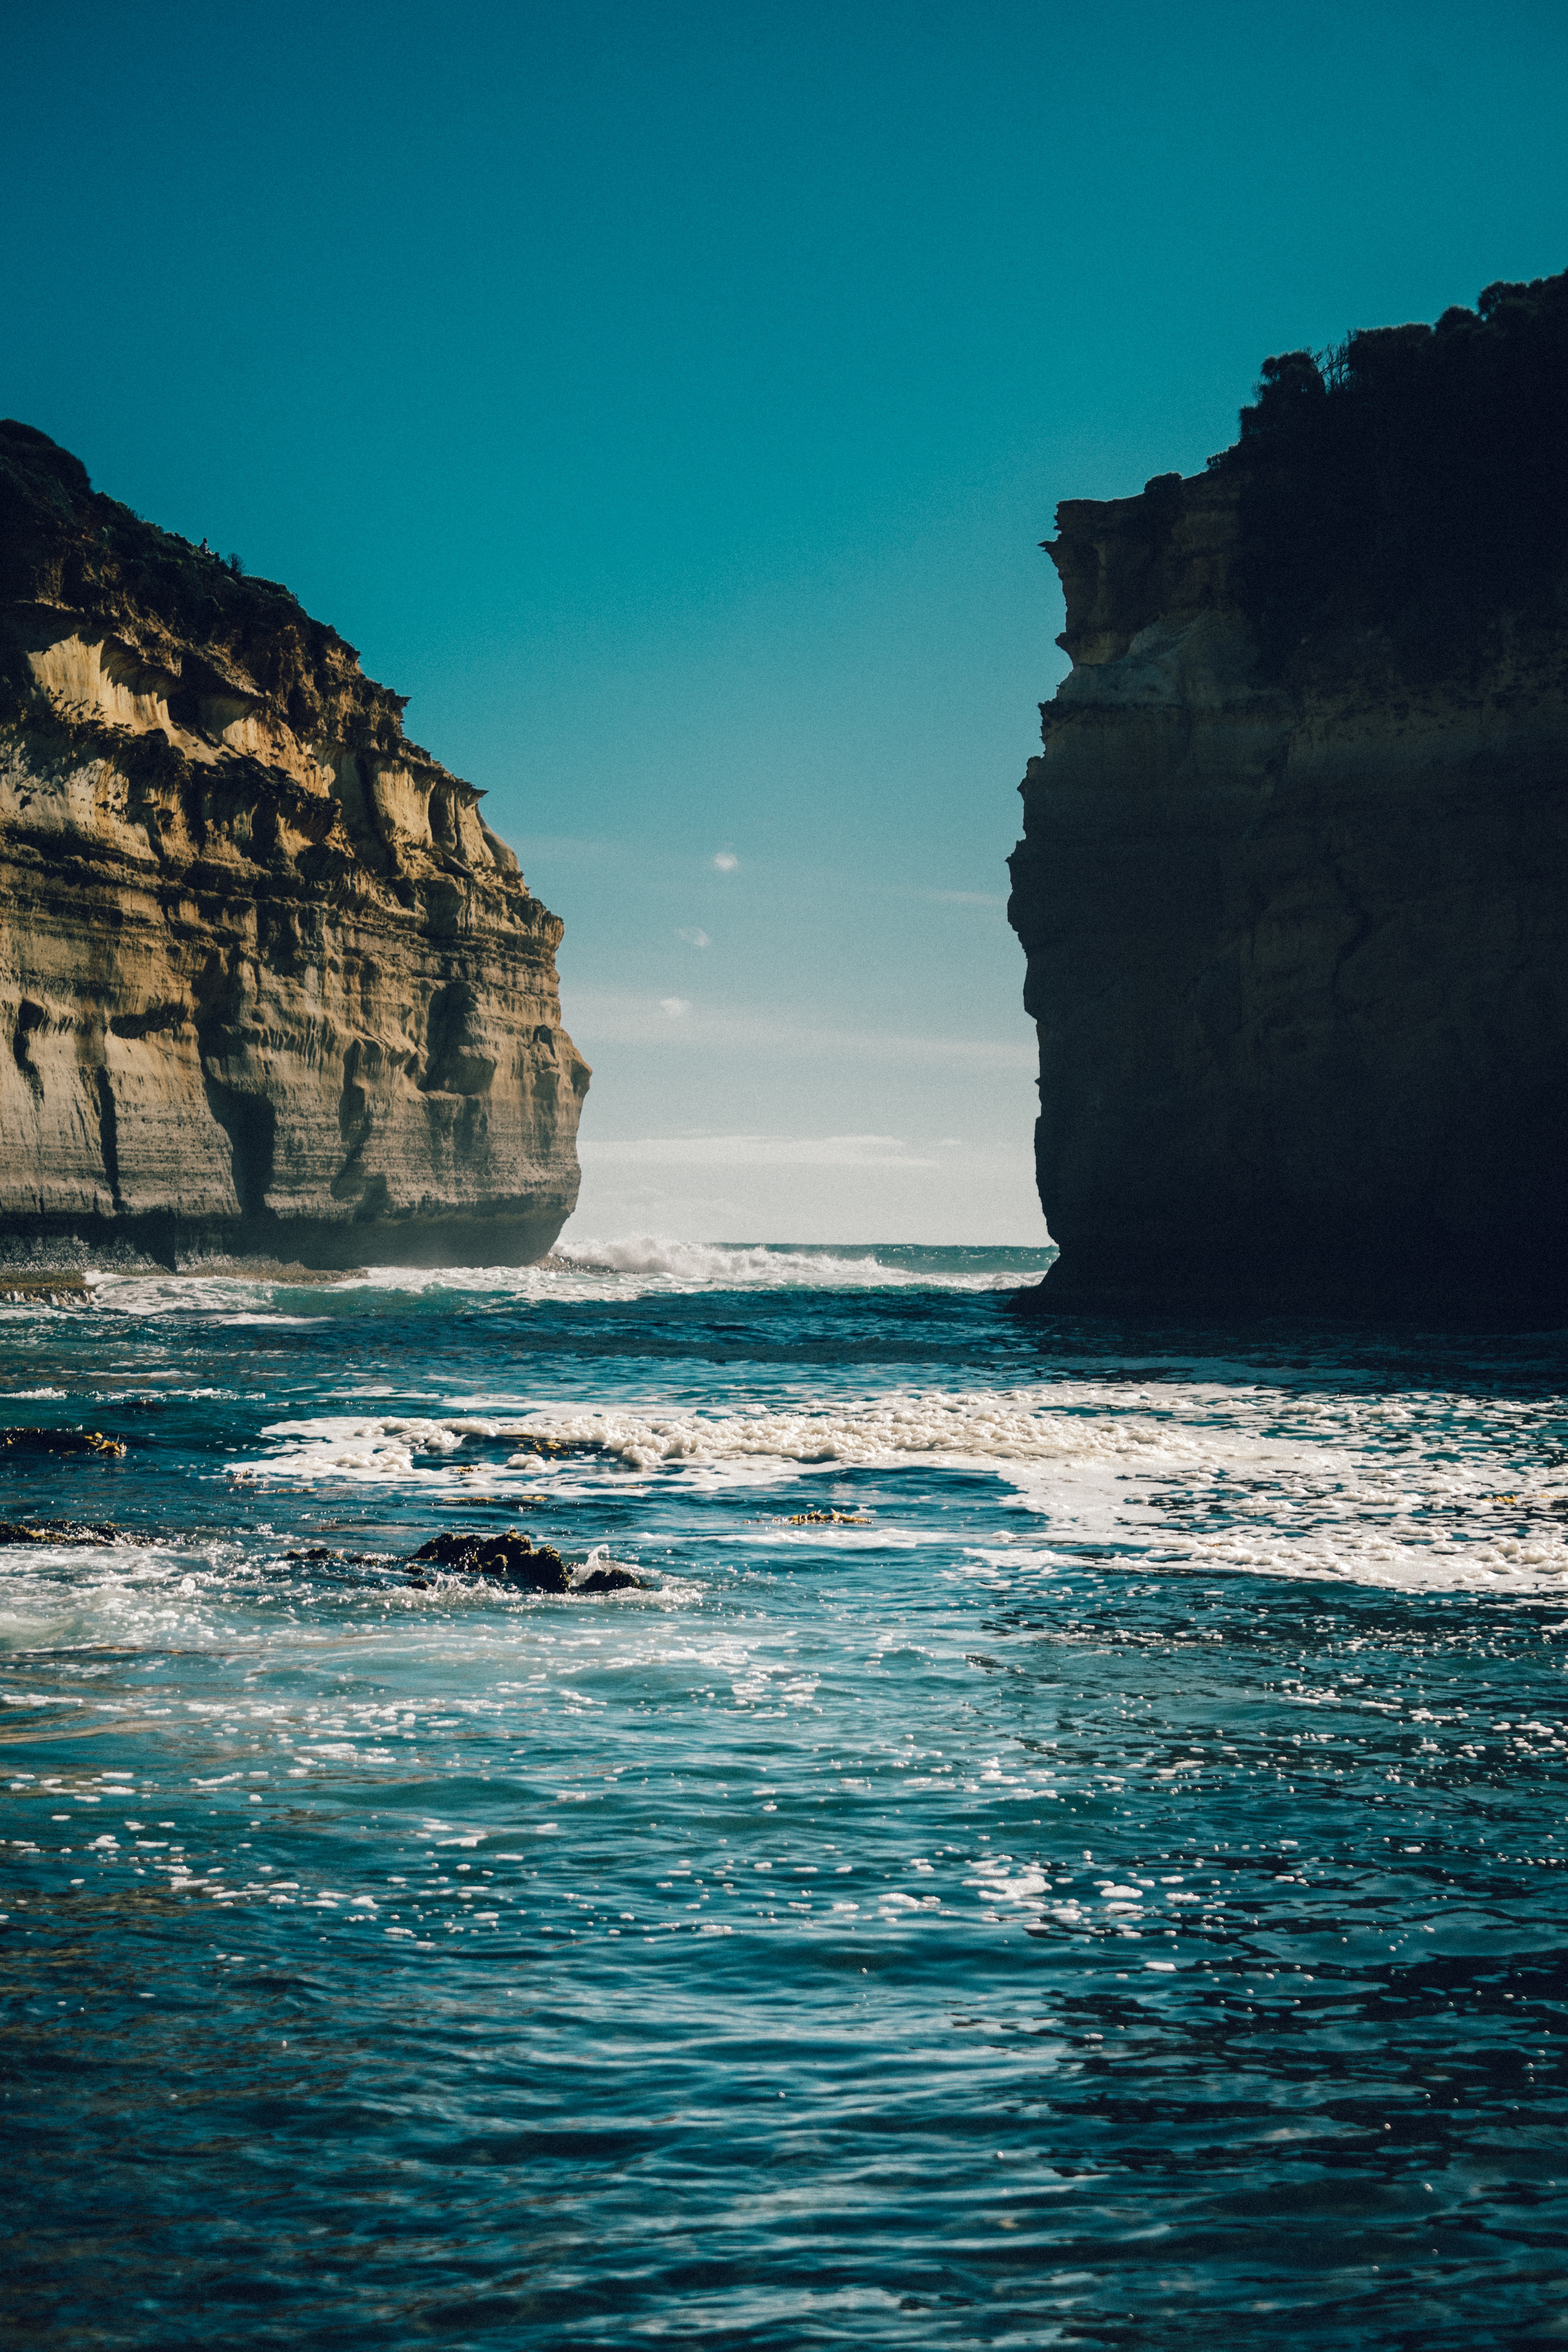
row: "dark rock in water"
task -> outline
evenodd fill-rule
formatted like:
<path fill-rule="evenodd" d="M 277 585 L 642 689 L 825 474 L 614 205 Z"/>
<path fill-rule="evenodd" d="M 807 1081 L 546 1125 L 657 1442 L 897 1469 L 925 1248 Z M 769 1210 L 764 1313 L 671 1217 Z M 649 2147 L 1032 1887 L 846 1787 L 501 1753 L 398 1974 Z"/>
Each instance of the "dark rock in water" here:
<path fill-rule="evenodd" d="M 59 1517 L 39 1522 L 0 1522 L 0 1547 L 28 1545 L 63 1545 L 144 1544 L 152 1539 L 144 1535 L 124 1532 L 110 1523 L 80 1523 Z"/>
<path fill-rule="evenodd" d="M 649 1580 L 620 1566 L 613 1564 L 594 1564 L 574 1572 L 568 1589 L 574 1593 L 594 1594 L 629 1589 L 649 1589 Z"/>
<path fill-rule="evenodd" d="M 1436 323 L 1356 334 L 1323 365 L 1304 352 L 1268 361 L 1238 442 L 1195 478 L 1158 476 L 1136 498 L 1063 503 L 1049 551 L 1065 585 L 1070 674 L 1042 713 L 1044 754 L 1029 763 L 1010 916 L 1028 957 L 1025 996 L 1040 1044 L 1039 1196 L 1060 1255 L 1036 1295 L 1040 1310 L 1248 1305 L 1548 1321 L 1568 1310 L 1568 274 L 1526 286 L 1498 285 Z"/>
<path fill-rule="evenodd" d="M 569 1573 L 561 1555 L 549 1545 L 535 1546 L 526 1533 L 519 1530 L 489 1537 L 452 1530 L 432 1538 L 414 1555 L 414 1560 L 551 1592 L 565 1592 L 569 1588 Z"/>
<path fill-rule="evenodd" d="M 0 1304 L 59 1307 L 92 1305 L 94 1297 L 90 1285 L 75 1274 L 16 1274 L 6 1271 L 0 1274 Z"/>
<path fill-rule="evenodd" d="M 348 1566 L 384 1565 L 384 1555 L 348 1551 L 321 1545 L 313 1545 L 307 1548 L 285 1551 L 284 1558 L 292 1564 L 330 1564 Z"/>
<path fill-rule="evenodd" d="M 414 1555 L 414 1563 L 434 1565 L 549 1592 L 593 1595 L 630 1589 L 648 1589 L 650 1580 L 616 1563 L 593 1560 L 572 1570 L 553 1547 L 536 1544 L 521 1530 L 487 1537 L 450 1531 L 435 1538 Z"/>
<path fill-rule="evenodd" d="M 20 1454 L 90 1455 L 111 1458 L 122 1457 L 126 1451 L 125 1441 L 94 1431 L 23 1428 L 0 1429 L 0 1451 Z"/>

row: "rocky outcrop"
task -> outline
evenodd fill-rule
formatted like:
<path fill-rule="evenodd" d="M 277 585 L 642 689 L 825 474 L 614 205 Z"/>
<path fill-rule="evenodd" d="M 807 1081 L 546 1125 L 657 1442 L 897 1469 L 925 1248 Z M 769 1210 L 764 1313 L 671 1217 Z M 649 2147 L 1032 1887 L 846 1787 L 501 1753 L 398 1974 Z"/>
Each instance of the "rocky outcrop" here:
<path fill-rule="evenodd" d="M 1256 1303 L 1557 1318 L 1568 1308 L 1568 499 L 1561 398 L 1568 352 L 1568 278 L 1488 289 L 1477 310 L 1269 362 L 1239 443 L 1195 479 L 1159 477 L 1133 499 L 1064 503 L 1050 551 L 1066 588 L 1071 673 L 1042 714 L 1044 751 L 1028 767 L 1010 915 L 1028 956 L 1026 1000 L 1040 1040 L 1039 1192 L 1060 1256 L 1037 1294 L 1041 1306 Z"/>
<path fill-rule="evenodd" d="M 410 1565 L 428 1570 L 446 1570 L 541 1592 L 593 1596 L 620 1591 L 651 1589 L 655 1581 L 606 1558 L 597 1550 L 571 1566 L 552 1546 L 534 1543 L 524 1530 L 509 1530 L 494 1536 L 472 1531 L 445 1532 L 427 1542 L 414 1554 Z M 426 1586 L 430 1578 L 415 1575 L 414 1583 Z"/>
<path fill-rule="evenodd" d="M 575 1131 L 589 1071 L 562 1028 L 554 959 L 563 925 L 530 895 L 512 854 L 482 823 L 477 793 L 403 736 L 401 698 L 363 677 L 354 650 L 275 583 L 252 579 L 92 491 L 80 463 L 30 427 L 0 423 L 0 1235 L 131 1240 L 163 1260 L 210 1252 L 260 1254 L 311 1265 L 531 1262 L 546 1253 L 577 1198 Z"/>

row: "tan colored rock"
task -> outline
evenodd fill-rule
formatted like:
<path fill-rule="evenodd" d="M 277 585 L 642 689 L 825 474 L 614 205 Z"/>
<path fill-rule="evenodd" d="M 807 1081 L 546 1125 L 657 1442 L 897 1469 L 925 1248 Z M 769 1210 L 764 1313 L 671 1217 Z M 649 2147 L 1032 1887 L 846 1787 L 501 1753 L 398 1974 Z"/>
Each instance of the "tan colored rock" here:
<path fill-rule="evenodd" d="M 247 579 L 92 492 L 78 462 L 26 426 L 0 425 L 0 1234 L 129 1238 L 158 1254 L 252 1251 L 312 1265 L 526 1263 L 545 1255 L 576 1201 L 575 1132 L 589 1071 L 562 1027 L 554 957 L 563 925 L 529 894 L 514 856 L 481 823 L 478 794 L 403 736 L 401 698 L 363 677 L 354 651 L 273 583 Z"/>

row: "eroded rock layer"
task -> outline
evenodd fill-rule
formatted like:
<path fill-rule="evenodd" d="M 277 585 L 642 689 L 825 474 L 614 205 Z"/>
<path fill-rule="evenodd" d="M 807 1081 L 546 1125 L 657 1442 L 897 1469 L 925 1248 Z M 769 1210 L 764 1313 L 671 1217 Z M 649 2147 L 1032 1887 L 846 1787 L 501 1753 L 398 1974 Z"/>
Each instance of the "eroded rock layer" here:
<path fill-rule="evenodd" d="M 252 580 L 92 491 L 79 463 L 27 426 L 0 424 L 0 1234 L 124 1236 L 159 1255 L 258 1252 L 306 1263 L 526 1263 L 545 1254 L 577 1198 L 575 1131 L 589 1071 L 562 1028 L 554 957 L 563 925 L 529 894 L 514 856 L 480 820 L 478 794 L 403 736 L 401 698 L 363 676 L 354 650 L 274 583 Z"/>
<path fill-rule="evenodd" d="M 1568 505 L 1562 411 L 1568 280 L 1489 292 L 1437 325 L 1356 337 L 1325 366 L 1301 352 L 1271 362 L 1239 445 L 1198 478 L 1158 478 L 1135 499 L 1063 504 L 1051 552 L 1066 588 L 1071 673 L 1042 714 L 1044 751 L 1029 764 L 1010 914 L 1028 956 L 1026 1002 L 1040 1037 L 1039 1193 L 1060 1255 L 1040 1303 L 1387 1307 L 1555 1319 L 1568 1310 Z"/>

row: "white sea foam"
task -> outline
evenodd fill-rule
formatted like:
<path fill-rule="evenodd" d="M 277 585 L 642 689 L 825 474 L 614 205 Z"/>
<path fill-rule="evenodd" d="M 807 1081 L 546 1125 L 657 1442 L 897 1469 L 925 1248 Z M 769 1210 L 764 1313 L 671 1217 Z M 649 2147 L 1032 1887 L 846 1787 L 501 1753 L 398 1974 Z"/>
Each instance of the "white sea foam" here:
<path fill-rule="evenodd" d="M 679 1288 L 837 1288 L 902 1285 L 913 1278 L 907 1271 L 889 1266 L 872 1252 L 852 1256 L 830 1251 L 794 1253 L 752 1246 L 678 1242 L 647 1234 L 605 1241 L 588 1240 L 558 1245 L 555 1256 L 583 1272 L 626 1275 L 656 1279 Z"/>
<path fill-rule="evenodd" d="M 563 1241 L 548 1258 L 534 1266 L 415 1269 L 390 1266 L 367 1269 L 357 1284 L 407 1294 L 452 1291 L 496 1297 L 566 1301 L 638 1297 L 649 1291 L 695 1294 L 715 1290 L 864 1290 L 932 1287 L 950 1290 L 1012 1289 L 1038 1278 L 1043 1261 L 1040 1250 L 973 1252 L 854 1249 L 784 1249 L 755 1245 L 685 1242 L 649 1234 Z M 983 1265 L 957 1263 L 960 1257 L 989 1260 Z"/>
<path fill-rule="evenodd" d="M 240 1328 L 252 1324 L 314 1322 L 321 1318 L 289 1312 L 274 1305 L 275 1298 L 285 1296 L 291 1304 L 300 1297 L 299 1286 L 275 1283 L 258 1276 L 203 1273 L 150 1276 L 88 1273 L 93 1306 L 97 1311 L 127 1318 L 153 1319 L 173 1317 Z"/>
<path fill-rule="evenodd" d="M 694 1294 L 715 1290 L 1011 1289 L 1037 1279 L 1043 1262 L 1040 1251 L 954 1253 L 893 1250 L 776 1249 L 755 1245 L 693 1243 L 639 1234 L 620 1238 L 570 1240 L 537 1265 L 434 1268 L 372 1266 L 326 1283 L 303 1285 L 268 1269 L 193 1267 L 188 1273 L 155 1275 L 89 1270 L 85 1277 L 99 1310 L 137 1318 L 187 1317 L 238 1324 L 256 1319 L 292 1322 L 331 1319 L 340 1301 L 350 1307 L 368 1290 L 438 1303 L 450 1295 L 500 1303 L 629 1298 L 652 1291 Z"/>
<path fill-rule="evenodd" d="M 1077 1400 L 1059 1387 L 1046 1391 L 905 1392 L 814 1412 L 697 1414 L 679 1412 L 662 1414 L 598 1409 L 541 1412 L 513 1425 L 520 1438 L 593 1449 L 635 1472 L 741 1462 L 858 1466 L 889 1463 L 912 1455 L 957 1465 L 1078 1459 L 1194 1462 L 1201 1449 L 1173 1418 L 1134 1412 L 1061 1410 Z M 476 1420 L 460 1425 L 480 1435 L 493 1431 Z M 523 1467 L 531 1458 L 524 1450 L 508 1466 Z M 1091 1402 L 1103 1407 L 1106 1391 L 1095 1389 Z"/>
<path fill-rule="evenodd" d="M 700 1412 L 683 1409 L 547 1406 L 449 1417 L 326 1416 L 271 1424 L 262 1434 L 272 1449 L 232 1474 L 254 1482 L 418 1486 L 436 1496 L 512 1498 L 545 1486 L 563 1497 L 671 1480 L 700 1489 L 768 1485 L 847 1469 L 896 1471 L 900 1465 L 988 1471 L 1012 1488 L 1047 1560 L 1092 1549 L 1159 1567 L 1419 1585 L 1542 1587 L 1568 1572 L 1568 1488 L 1534 1467 L 1540 1433 L 1534 1411 L 1488 1402 L 1470 1422 L 1451 1398 L 1326 1395 L 1205 1381 L 1128 1384 L 1064 1381 L 1020 1390 L 901 1391 L 820 1409 Z M 924 1540 L 921 1509 L 896 1517 L 896 1494 L 880 1507 L 872 1540 Z M 802 1540 L 854 1543 L 853 1530 L 812 1528 Z M 511 1448 L 501 1462 L 472 1458 L 468 1441 Z"/>
<path fill-rule="evenodd" d="M 255 1464 L 238 1465 L 232 1475 L 243 1482 L 281 1477 L 292 1484 L 308 1484 L 322 1478 L 375 1485 L 414 1483 L 444 1485 L 436 1464 L 416 1462 L 416 1455 L 448 1456 L 462 1448 L 463 1433 L 447 1423 L 415 1418 L 321 1418 L 270 1423 L 261 1434 L 282 1442 L 276 1452 Z"/>
<path fill-rule="evenodd" d="M 218 1539 L 205 1544 L 153 1544 L 143 1547 L 40 1543 L 7 1549 L 0 1557 L 0 1653 L 34 1649 L 60 1649 L 121 1642 L 132 1646 L 160 1642 L 196 1647 L 234 1635 L 227 1611 L 242 1560 L 238 1546 Z"/>
<path fill-rule="evenodd" d="M 1009 1466 L 1085 1460 L 1153 1467 L 1199 1466 L 1215 1450 L 1170 1414 L 1114 1409 L 1105 1389 L 1059 1385 L 1046 1391 L 904 1392 L 819 1411 L 727 1413 L 549 1407 L 500 1418 L 470 1413 L 458 1419 L 324 1416 L 270 1424 L 261 1434 L 282 1442 L 272 1454 L 236 1469 L 235 1475 L 453 1484 L 449 1458 L 470 1438 L 516 1444 L 504 1471 L 539 1476 L 721 1471 L 744 1468 L 758 1476 L 819 1466 L 890 1465 L 913 1455 L 935 1463 Z M 494 1483 L 502 1474 L 489 1466 L 467 1465 L 457 1475 Z"/>

